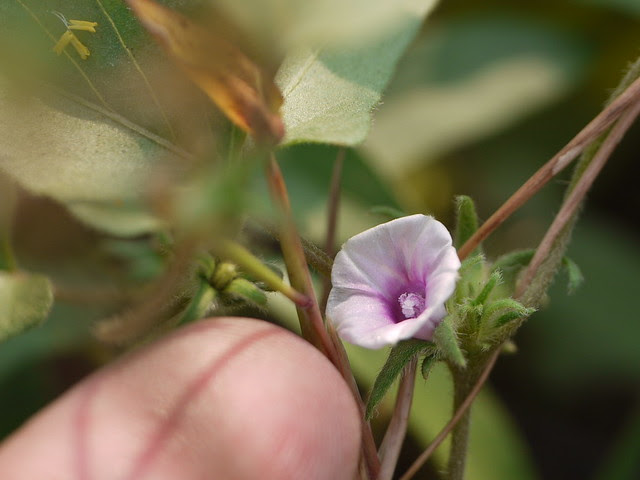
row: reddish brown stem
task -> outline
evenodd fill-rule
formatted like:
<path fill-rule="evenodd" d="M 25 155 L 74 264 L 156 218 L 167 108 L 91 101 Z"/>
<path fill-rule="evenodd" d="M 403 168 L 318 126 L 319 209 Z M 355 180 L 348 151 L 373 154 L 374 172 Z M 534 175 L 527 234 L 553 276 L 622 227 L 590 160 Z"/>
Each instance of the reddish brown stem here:
<path fill-rule="evenodd" d="M 381 461 L 381 466 L 380 473 L 376 480 L 391 480 L 395 470 L 401 449 L 406 434 L 413 397 L 415 382 L 417 363 L 418 359 L 415 356 L 407 365 L 399 384 L 394 411 L 390 422 L 379 450 L 379 454 Z"/>
<path fill-rule="evenodd" d="M 623 113 L 608 135 L 588 166 L 565 201 L 535 252 L 534 256 L 522 276 L 515 297 L 520 297 L 532 281 L 542 264 L 549 254 L 562 230 L 573 217 L 596 178 L 617 146 L 640 113 L 640 101 L 639 101 Z"/>
<path fill-rule="evenodd" d="M 344 159 L 345 155 L 345 150 L 341 148 L 338 152 L 334 165 L 330 188 L 327 219 L 327 227 L 325 245 L 325 251 L 329 258 L 333 258 L 335 251 L 336 235 L 338 215 L 338 211 L 340 202 L 340 189 Z M 328 297 L 331 287 L 331 280 L 330 276 L 325 276 L 323 280 L 323 290 L 321 304 L 321 311 L 325 310 Z"/>
<path fill-rule="evenodd" d="M 485 239 L 513 213 L 524 204 L 552 178 L 560 172 L 574 160 L 588 144 L 593 141 L 613 123 L 640 94 L 640 77 L 630 85 L 621 95 L 616 98 L 563 148 L 516 191 L 475 233 L 457 252 L 461 260 L 465 258 Z"/>
<path fill-rule="evenodd" d="M 273 155 L 268 162 L 267 175 L 272 197 L 277 204 L 282 215 L 280 240 L 283 255 L 292 287 L 299 292 L 308 297 L 309 301 L 306 306 L 296 306 L 303 336 L 320 350 L 336 365 L 337 359 L 337 354 L 327 334 L 317 302 L 301 242 L 298 235 L 292 216 L 288 194 L 281 171 Z"/>
<path fill-rule="evenodd" d="M 316 298 L 310 274 L 301 241 L 294 223 L 287 191 L 283 176 L 275 158 L 272 153 L 267 168 L 267 177 L 272 196 L 282 214 L 281 225 L 280 242 L 291 285 L 298 291 L 310 298 L 310 304 L 305 308 L 297 307 L 297 310 L 303 336 L 318 348 L 336 367 L 346 381 L 352 392 L 364 419 L 364 406 L 350 368 L 347 357 L 339 340 L 330 326 L 325 327 Z M 380 466 L 372 434 L 368 425 L 362 420 L 362 452 L 367 474 L 370 479 L 376 479 Z"/>

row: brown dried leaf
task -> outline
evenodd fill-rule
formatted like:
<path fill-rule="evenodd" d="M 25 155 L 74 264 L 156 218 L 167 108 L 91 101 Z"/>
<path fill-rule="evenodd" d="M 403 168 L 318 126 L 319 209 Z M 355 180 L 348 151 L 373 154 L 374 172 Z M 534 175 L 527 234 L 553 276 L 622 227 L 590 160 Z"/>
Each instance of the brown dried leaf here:
<path fill-rule="evenodd" d="M 284 134 L 284 127 L 278 111 L 282 101 L 281 93 L 273 81 L 273 76 L 259 66 L 237 46 L 222 36 L 175 11 L 160 5 L 150 0 L 127 0 L 142 23 L 159 41 L 170 55 L 187 74 L 218 106 L 235 124 L 251 134 L 260 142 L 278 143 Z"/>

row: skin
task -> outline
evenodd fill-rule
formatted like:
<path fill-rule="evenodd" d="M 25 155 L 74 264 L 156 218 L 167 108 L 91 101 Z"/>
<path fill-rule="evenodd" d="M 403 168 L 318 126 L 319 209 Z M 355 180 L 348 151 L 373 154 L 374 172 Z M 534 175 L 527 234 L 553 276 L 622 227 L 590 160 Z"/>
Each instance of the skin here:
<path fill-rule="evenodd" d="M 356 405 L 345 383 L 330 363 L 309 344 L 289 332 L 261 321 L 236 318 L 221 318 L 203 321 L 180 330 L 155 344 L 142 348 L 89 377 L 37 415 L 0 446 L 0 470 L 3 478 L 15 480 L 38 480 L 247 479 L 351 479 L 355 476 L 360 444 L 360 427 Z"/>

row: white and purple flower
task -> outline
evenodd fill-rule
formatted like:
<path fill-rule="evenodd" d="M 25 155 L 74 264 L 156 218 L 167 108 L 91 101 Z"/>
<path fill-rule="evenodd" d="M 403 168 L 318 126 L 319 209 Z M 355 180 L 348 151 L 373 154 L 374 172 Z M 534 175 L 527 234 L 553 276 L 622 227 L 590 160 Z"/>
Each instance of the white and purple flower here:
<path fill-rule="evenodd" d="M 434 218 L 423 215 L 412 215 L 385 223 L 354 236 L 345 243 L 335 259 L 332 272 L 332 287 L 327 304 L 327 318 L 334 324 L 340 337 L 350 343 L 374 349 L 393 344 L 408 338 L 431 339 L 434 331 L 446 314 L 445 303 L 455 290 L 460 263 L 450 235 L 446 228 Z"/>

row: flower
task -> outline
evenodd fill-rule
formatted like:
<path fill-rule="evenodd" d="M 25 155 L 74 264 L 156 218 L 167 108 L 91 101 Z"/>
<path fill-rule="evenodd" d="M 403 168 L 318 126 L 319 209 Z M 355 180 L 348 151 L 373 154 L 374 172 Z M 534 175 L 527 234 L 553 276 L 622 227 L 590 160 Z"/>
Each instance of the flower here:
<path fill-rule="evenodd" d="M 327 318 L 332 322 L 341 338 L 351 343 L 373 349 L 395 344 L 399 341 L 413 337 L 430 341 L 434 331 L 446 314 L 445 303 L 454 292 L 460 263 L 450 235 L 444 226 L 432 217 L 418 214 L 397 219 L 377 226 L 353 237 L 345 243 L 335 259 L 332 272 L 332 286 L 327 305 Z"/>

